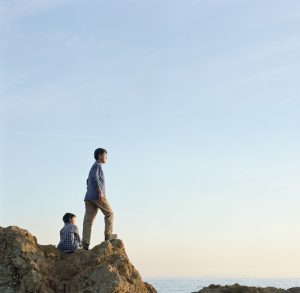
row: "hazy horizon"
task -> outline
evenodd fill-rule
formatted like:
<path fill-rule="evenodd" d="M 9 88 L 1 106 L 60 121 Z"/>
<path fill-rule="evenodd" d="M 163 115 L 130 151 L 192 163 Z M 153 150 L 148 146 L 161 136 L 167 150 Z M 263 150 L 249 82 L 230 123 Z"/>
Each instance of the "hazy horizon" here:
<path fill-rule="evenodd" d="M 128 256 L 143 277 L 300 277 L 299 188 L 300 163 L 299 156 L 300 139 L 299 135 L 300 13 L 300 2 L 244 0 L 128 1 L 35 0 L 29 1 L 0 1 L 0 77 L 1 169 L 0 226 L 17 225 L 30 231 L 41 244 L 58 244 L 63 213 L 71 212 L 77 215 L 77 225 L 82 233 L 86 181 L 96 147 L 108 149 L 108 162 L 103 166 L 106 182 L 106 194 L 115 214 L 114 231 L 124 242 Z M 92 232 L 92 246 L 103 241 L 103 215 L 99 210 Z"/>

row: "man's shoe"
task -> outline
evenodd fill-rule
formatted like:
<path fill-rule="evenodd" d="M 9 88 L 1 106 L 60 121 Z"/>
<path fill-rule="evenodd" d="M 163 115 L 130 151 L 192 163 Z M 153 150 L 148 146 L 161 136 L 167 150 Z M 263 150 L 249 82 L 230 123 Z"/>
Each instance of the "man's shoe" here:
<path fill-rule="evenodd" d="M 85 250 L 89 250 L 89 244 L 88 244 L 84 242 L 82 244 L 82 248 Z"/>
<path fill-rule="evenodd" d="M 105 234 L 105 241 L 107 240 L 111 241 L 109 240 L 117 239 L 117 234 Z"/>

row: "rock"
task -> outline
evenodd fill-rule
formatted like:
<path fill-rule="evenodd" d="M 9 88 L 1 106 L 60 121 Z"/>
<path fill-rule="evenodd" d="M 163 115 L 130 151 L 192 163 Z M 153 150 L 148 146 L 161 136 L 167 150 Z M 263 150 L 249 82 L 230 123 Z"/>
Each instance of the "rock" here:
<path fill-rule="evenodd" d="M 295 287 L 287 289 L 288 290 L 272 287 L 264 287 L 266 288 L 260 287 L 255 287 L 239 285 L 237 282 L 236 284 L 232 285 L 224 285 L 226 286 L 216 285 L 212 284 L 207 287 L 205 287 L 200 290 L 196 292 L 191 292 L 194 293 L 284 293 L 282 292 L 289 293 L 300 293 L 300 287 Z"/>
<path fill-rule="evenodd" d="M 58 251 L 54 245 L 39 245 L 36 238 L 27 231 L 15 226 L 11 226 L 6 228 L 0 227 L 0 292 L 10 293 L 15 292 L 57 293 L 62 292 L 74 293 L 80 292 L 119 293 L 155 293 L 157 292 L 153 286 L 143 281 L 139 273 L 130 262 L 126 253 L 123 241 L 119 239 L 103 242 L 89 251 L 79 250 L 72 254 L 65 254 Z"/>

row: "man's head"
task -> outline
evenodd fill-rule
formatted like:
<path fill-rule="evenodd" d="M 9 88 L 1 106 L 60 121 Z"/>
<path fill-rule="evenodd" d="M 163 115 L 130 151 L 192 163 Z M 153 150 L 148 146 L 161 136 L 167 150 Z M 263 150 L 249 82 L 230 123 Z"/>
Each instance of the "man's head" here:
<path fill-rule="evenodd" d="M 94 152 L 94 157 L 96 161 L 97 159 L 97 161 L 102 163 L 106 163 L 107 159 L 107 151 L 105 149 L 101 148 L 97 148 Z"/>
<path fill-rule="evenodd" d="M 75 224 L 76 220 L 76 216 L 74 214 L 70 213 L 66 213 L 63 217 L 63 220 L 65 224 L 69 223 L 71 224 Z"/>

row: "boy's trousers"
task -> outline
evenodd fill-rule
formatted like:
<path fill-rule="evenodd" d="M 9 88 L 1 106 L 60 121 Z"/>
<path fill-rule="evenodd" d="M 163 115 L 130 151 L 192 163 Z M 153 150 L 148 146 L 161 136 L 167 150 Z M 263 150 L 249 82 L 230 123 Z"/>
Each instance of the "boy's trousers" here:
<path fill-rule="evenodd" d="M 113 230 L 113 219 L 114 215 L 111 207 L 106 197 L 101 201 L 99 200 L 91 200 L 85 201 L 85 213 L 83 225 L 83 233 L 82 242 L 87 243 L 85 244 L 90 244 L 91 231 L 93 222 L 98 211 L 98 209 L 100 209 L 104 215 L 105 227 L 104 234 L 111 234 Z"/>

